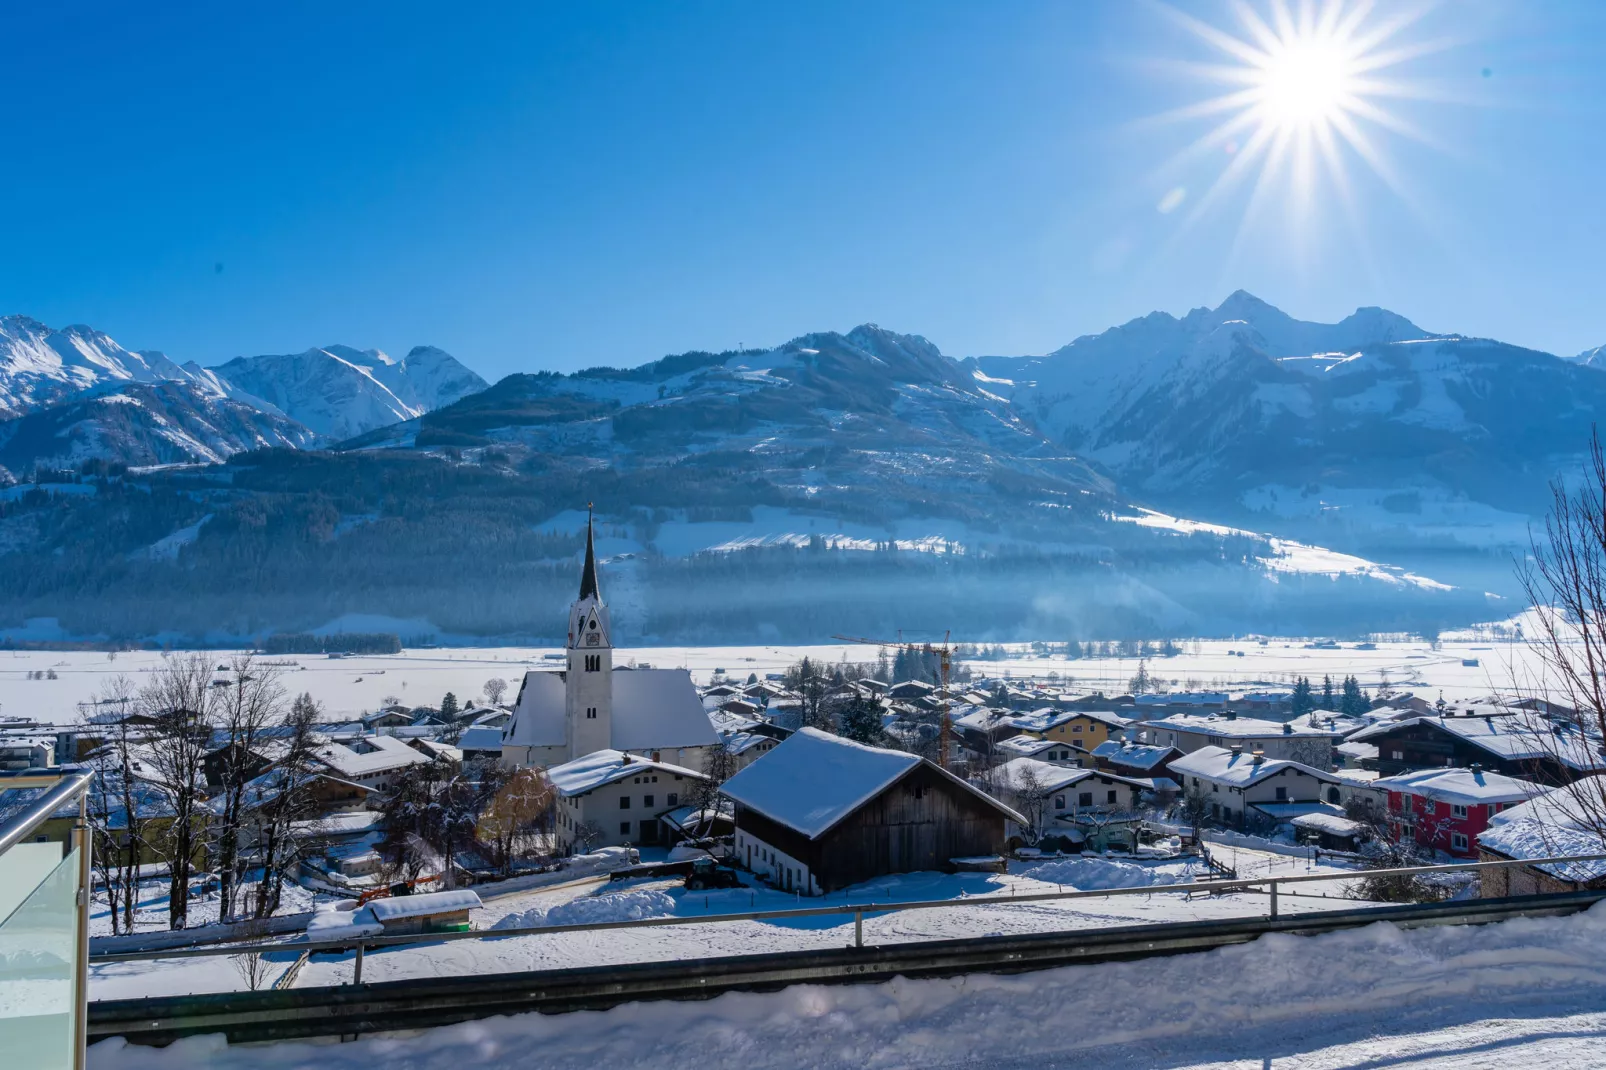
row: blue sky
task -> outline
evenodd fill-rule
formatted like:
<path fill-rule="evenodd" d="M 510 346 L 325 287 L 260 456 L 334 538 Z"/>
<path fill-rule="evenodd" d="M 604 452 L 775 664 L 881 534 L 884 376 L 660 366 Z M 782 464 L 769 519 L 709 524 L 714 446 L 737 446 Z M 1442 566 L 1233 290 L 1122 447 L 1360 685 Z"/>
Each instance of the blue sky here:
<path fill-rule="evenodd" d="M 1321 182 L 1303 204 L 1276 188 L 1251 212 L 1248 184 L 1192 216 L 1227 157 L 1173 158 L 1211 123 L 1152 117 L 1222 91 L 1176 65 L 1223 58 L 1158 5 L 1143 3 L 817 3 L 804 4 L 371 5 L 9 5 L 0 23 L 9 44 L 0 75 L 0 123 L 8 141 L 0 188 L 7 254 L 0 262 L 0 311 L 101 327 L 126 345 L 207 362 L 336 342 L 401 352 L 416 344 L 442 345 L 491 378 L 514 371 L 642 362 L 670 352 L 763 344 L 867 321 L 925 335 L 951 354 L 1040 352 L 1157 308 L 1179 313 L 1243 287 L 1303 318 L 1335 319 L 1362 305 L 1383 304 L 1431 329 L 1481 334 L 1566 354 L 1606 342 L 1606 4 L 1466 1 L 1434 8 L 1395 41 L 1452 43 L 1390 71 L 1436 98 L 1388 104 L 1433 144 L 1376 129 L 1400 191 L 1351 158 L 1353 213 Z M 1235 27 L 1226 5 L 1184 2 L 1182 10 L 1218 27 Z"/>

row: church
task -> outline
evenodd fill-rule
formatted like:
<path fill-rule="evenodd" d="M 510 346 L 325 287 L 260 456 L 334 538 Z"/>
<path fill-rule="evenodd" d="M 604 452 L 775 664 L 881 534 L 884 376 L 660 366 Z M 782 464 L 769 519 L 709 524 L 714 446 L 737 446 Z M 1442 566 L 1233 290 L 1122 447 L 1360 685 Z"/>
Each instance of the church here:
<path fill-rule="evenodd" d="M 693 770 L 701 770 L 708 749 L 721 745 L 687 669 L 642 669 L 614 666 L 610 614 L 601 596 L 592 522 L 588 521 L 586 545 L 579 595 L 569 610 L 565 670 L 526 672 L 502 738 L 502 760 L 506 766 L 551 768 L 599 751 L 614 750 Z"/>

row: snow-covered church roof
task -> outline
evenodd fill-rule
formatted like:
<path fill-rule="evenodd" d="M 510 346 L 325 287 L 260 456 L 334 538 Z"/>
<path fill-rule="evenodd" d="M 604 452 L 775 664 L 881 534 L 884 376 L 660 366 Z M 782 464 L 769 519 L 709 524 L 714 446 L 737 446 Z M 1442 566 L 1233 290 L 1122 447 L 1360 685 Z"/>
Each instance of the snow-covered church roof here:
<path fill-rule="evenodd" d="M 720 741 L 701 702 L 687 669 L 636 669 L 616 668 L 612 674 L 611 747 L 616 750 L 637 752 L 690 747 L 718 745 Z M 526 673 L 512 716 L 503 730 L 503 745 L 538 747 L 564 746 L 565 742 L 565 688 L 563 672 L 533 671 Z"/>

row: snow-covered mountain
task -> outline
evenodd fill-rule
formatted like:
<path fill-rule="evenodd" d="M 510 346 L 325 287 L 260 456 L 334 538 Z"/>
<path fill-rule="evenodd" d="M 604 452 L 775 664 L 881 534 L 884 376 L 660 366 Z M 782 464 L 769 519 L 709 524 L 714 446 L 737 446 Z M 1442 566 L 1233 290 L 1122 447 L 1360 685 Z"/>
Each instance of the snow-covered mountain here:
<path fill-rule="evenodd" d="M 417 416 L 486 387 L 485 381 L 446 352 L 434 347 L 417 347 L 399 361 L 382 352 L 335 345 L 286 356 L 239 357 L 216 369 L 190 362 L 180 365 L 158 351 L 129 351 L 103 332 L 81 325 L 56 330 L 25 316 L 0 317 L 0 416 L 20 417 L 90 392 L 131 384 L 188 384 L 195 392 L 159 392 L 144 399 L 158 411 L 172 403 L 183 411 L 174 417 L 179 423 L 196 418 L 193 401 L 226 399 L 257 411 L 264 440 L 284 444 L 335 441 Z M 111 427 L 103 434 L 91 434 L 88 425 L 74 433 L 71 454 L 96 441 L 111 446 L 135 440 Z M 110 410 L 98 405 L 70 410 L 93 423 L 93 414 Z M 52 444 L 38 458 L 40 464 L 64 454 Z M 57 412 L 28 427 L 43 426 L 64 417 Z M 105 459 L 143 464 L 137 457 L 112 455 Z M 17 442 L 39 441 L 28 433 Z"/>
<path fill-rule="evenodd" d="M 126 350 L 107 335 L 88 326 L 76 325 L 56 330 L 24 315 L 0 316 L 0 411 L 19 413 L 105 382 L 155 382 L 190 379 L 190 373 L 159 353 L 140 353 Z"/>
<path fill-rule="evenodd" d="M 1039 357 L 974 359 L 970 366 L 996 381 L 988 387 L 1009 395 L 1018 412 L 1058 442 L 1102 466 L 1130 493 L 1223 518 L 1253 513 L 1430 528 L 1488 529 L 1484 544 L 1519 538 L 1529 516 L 1542 509 L 1546 483 L 1586 444 L 1590 426 L 1606 409 L 1606 377 L 1558 357 L 1489 340 L 1431 333 L 1388 311 L 1367 307 L 1332 325 L 1301 322 L 1240 290 L 1215 310 L 1197 309 L 1180 318 L 1158 312 Z"/>
<path fill-rule="evenodd" d="M 1602 345 L 1581 352 L 1570 359 L 1577 364 L 1590 367 L 1606 369 L 1606 345 Z"/>
<path fill-rule="evenodd" d="M 239 357 L 213 369 L 222 380 L 265 401 L 330 440 L 341 440 L 414 417 L 487 387 L 485 381 L 444 351 L 431 347 L 416 347 L 400 362 L 380 351 L 334 345 L 293 354 Z"/>
<path fill-rule="evenodd" d="M 72 469 L 89 459 L 115 460 L 130 465 L 189 463 L 219 463 L 234 454 L 247 450 L 272 447 L 301 449 L 321 444 L 318 436 L 303 425 L 284 416 L 264 412 L 195 381 L 169 380 L 155 383 L 136 382 L 106 383 L 0 422 L 0 465 L 18 474 L 45 469 Z"/>

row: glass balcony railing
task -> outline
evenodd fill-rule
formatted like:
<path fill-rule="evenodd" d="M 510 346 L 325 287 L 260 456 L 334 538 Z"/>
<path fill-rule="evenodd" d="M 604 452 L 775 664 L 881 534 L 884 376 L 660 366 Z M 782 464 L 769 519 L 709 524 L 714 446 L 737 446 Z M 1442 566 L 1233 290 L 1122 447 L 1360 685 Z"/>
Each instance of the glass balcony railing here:
<path fill-rule="evenodd" d="M 12 1065 L 47 1070 L 73 1070 L 75 1059 L 78 1008 L 82 1005 L 77 993 L 79 856 L 76 848 L 62 859 L 60 843 L 19 844 L 0 858 L 0 895 L 13 898 L 15 876 L 36 871 L 37 865 L 24 857 L 44 853 L 54 856 L 55 864 L 0 924 L 0 1047 Z"/>
<path fill-rule="evenodd" d="M 86 770 L 68 768 L 0 774 L 0 1056 L 6 1066 L 36 1070 L 82 1070 L 85 1057 L 88 870 L 84 853 L 88 846 L 83 800 L 91 774 Z M 37 828 L 62 809 L 78 811 L 79 821 L 69 844 L 38 841 Z"/>

